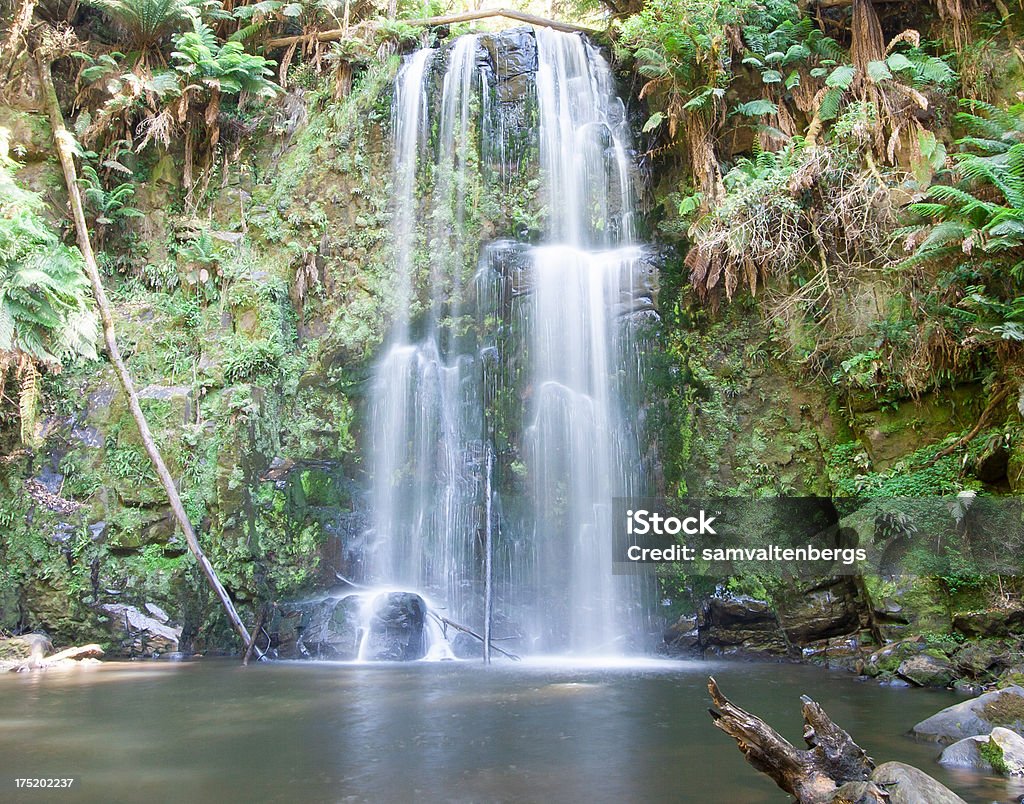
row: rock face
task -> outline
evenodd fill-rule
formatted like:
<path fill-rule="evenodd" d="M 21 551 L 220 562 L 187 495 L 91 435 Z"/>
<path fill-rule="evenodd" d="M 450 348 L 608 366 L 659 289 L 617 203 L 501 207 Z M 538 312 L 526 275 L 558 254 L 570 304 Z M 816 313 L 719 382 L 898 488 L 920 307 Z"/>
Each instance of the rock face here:
<path fill-rule="evenodd" d="M 137 607 L 123 604 L 103 604 L 97 608 L 110 618 L 110 627 L 114 635 L 121 640 L 122 648 L 130 654 L 153 655 L 177 651 L 182 631 L 181 627 L 172 627 L 163 623 L 157 619 L 142 613 Z"/>
<path fill-rule="evenodd" d="M 425 623 L 427 611 L 426 604 L 420 596 L 409 592 L 392 592 L 382 596 L 375 601 L 364 658 L 376 661 L 407 661 L 421 659 L 426 655 L 427 645 Z"/>
<path fill-rule="evenodd" d="M 962 798 L 922 771 L 912 766 L 898 762 L 886 762 L 876 768 L 871 775 L 870 780 L 886 791 L 889 795 L 888 804 L 966 804 Z"/>
<path fill-rule="evenodd" d="M 967 768 L 984 772 L 994 772 L 1016 776 L 1024 775 L 1024 738 L 1009 729 L 996 726 L 989 735 L 969 737 L 961 740 L 945 748 L 939 759 L 940 764 L 951 767 Z"/>
<path fill-rule="evenodd" d="M 32 658 L 40 659 L 53 649 L 50 640 L 42 634 L 31 633 L 20 636 L 0 640 L 0 661 L 17 661 Z"/>
<path fill-rule="evenodd" d="M 1006 727 L 1018 733 L 1024 733 L 1024 688 L 1016 685 L 1000 690 L 986 693 L 976 698 L 949 707 L 915 725 L 911 731 L 914 736 L 947 744 L 970 737 L 989 734 L 996 726 Z"/>
<path fill-rule="evenodd" d="M 779 619 L 788 639 L 794 644 L 805 645 L 820 640 L 845 636 L 855 632 L 860 628 L 860 618 L 857 603 L 857 592 L 852 580 L 847 577 L 840 577 L 809 588 L 795 589 L 790 602 L 780 607 Z"/>
<path fill-rule="evenodd" d="M 698 620 L 700 645 L 703 650 L 719 653 L 749 653 L 775 655 L 787 655 L 791 651 L 785 635 L 774 613 L 767 602 L 744 596 L 730 597 L 716 597 L 708 600 Z"/>

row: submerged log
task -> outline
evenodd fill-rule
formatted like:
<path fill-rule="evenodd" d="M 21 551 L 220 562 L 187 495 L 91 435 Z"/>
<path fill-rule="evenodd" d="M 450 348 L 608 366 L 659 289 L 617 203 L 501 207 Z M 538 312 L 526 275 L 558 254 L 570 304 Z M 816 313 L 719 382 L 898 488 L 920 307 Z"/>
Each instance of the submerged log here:
<path fill-rule="evenodd" d="M 734 739 L 750 764 L 773 779 L 778 786 L 804 804 L 815 804 L 832 800 L 837 788 L 848 782 L 867 782 L 875 766 L 873 760 L 852 739 L 848 733 L 834 723 L 817 703 L 803 695 L 804 739 L 809 748 L 799 750 L 761 719 L 737 706 L 726 698 L 713 678 L 709 678 L 708 688 L 717 709 L 709 710 L 716 726 Z"/>

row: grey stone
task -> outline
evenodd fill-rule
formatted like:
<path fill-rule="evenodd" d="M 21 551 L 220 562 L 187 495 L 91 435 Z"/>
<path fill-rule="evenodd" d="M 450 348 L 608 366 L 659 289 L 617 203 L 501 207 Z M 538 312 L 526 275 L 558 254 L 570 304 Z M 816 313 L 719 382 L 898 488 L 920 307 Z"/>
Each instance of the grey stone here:
<path fill-rule="evenodd" d="M 952 682 L 955 674 L 951 663 L 947 660 L 924 654 L 920 654 L 909 658 L 900 663 L 897 670 L 899 676 L 918 686 L 925 687 L 948 687 Z"/>
<path fill-rule="evenodd" d="M 997 726 L 1004 726 L 1018 733 L 1024 733 L 1024 687 L 1011 686 L 1004 689 L 986 693 L 976 698 L 950 706 L 914 726 L 911 731 L 914 736 L 947 744 L 969 737 L 988 734 Z"/>
<path fill-rule="evenodd" d="M 995 727 L 989 735 L 968 737 L 958 741 L 944 749 L 938 760 L 942 766 L 966 768 L 987 772 L 1004 772 L 1008 775 L 1019 776 L 1024 774 L 1024 738 L 1012 731 L 1001 727 Z M 983 754 L 982 750 L 987 744 L 997 748 L 1002 757 L 1003 768 L 995 768 Z"/>
<path fill-rule="evenodd" d="M 889 804 L 966 804 L 963 799 L 930 776 L 915 767 L 899 762 L 886 762 L 876 768 L 869 779 L 889 794 Z"/>
<path fill-rule="evenodd" d="M 121 638 L 123 648 L 131 654 L 142 654 L 149 655 L 177 651 L 182 629 L 168 626 L 154 618 L 143 613 L 136 607 L 124 604 L 102 604 L 97 608 L 111 618 L 110 627 L 115 634 Z"/>

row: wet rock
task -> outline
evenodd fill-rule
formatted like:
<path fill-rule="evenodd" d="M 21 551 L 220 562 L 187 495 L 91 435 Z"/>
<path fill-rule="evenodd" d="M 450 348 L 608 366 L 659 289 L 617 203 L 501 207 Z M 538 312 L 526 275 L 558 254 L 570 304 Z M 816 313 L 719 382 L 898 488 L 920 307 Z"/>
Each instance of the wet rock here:
<path fill-rule="evenodd" d="M 682 615 L 676 622 L 671 624 L 666 630 L 663 638 L 666 653 L 673 654 L 693 653 L 700 651 L 700 633 L 698 627 L 698 617 L 694 615 Z"/>
<path fill-rule="evenodd" d="M 992 772 L 1015 776 L 1024 775 L 1024 738 L 1009 729 L 997 727 L 988 735 L 970 737 L 960 740 L 944 749 L 938 760 L 943 766 L 965 768 L 986 772 Z"/>
<path fill-rule="evenodd" d="M 849 635 L 859 630 L 860 622 L 856 588 L 850 578 L 843 577 L 829 580 L 816 586 L 796 590 L 789 600 L 779 609 L 779 620 L 789 640 L 798 645 L 805 645 L 815 641 Z"/>
<path fill-rule="evenodd" d="M 452 652 L 458 659 L 480 659 L 483 655 L 483 646 L 482 642 L 465 633 L 458 632 L 451 641 Z"/>
<path fill-rule="evenodd" d="M 124 604 L 102 604 L 97 608 L 110 618 L 110 627 L 115 636 L 120 639 L 122 650 L 131 655 L 152 655 L 178 651 L 182 629 L 169 626 L 152 617 L 142 613 L 137 607 Z"/>
<path fill-rule="evenodd" d="M 879 766 L 872 772 L 870 780 L 887 791 L 889 804 L 966 804 L 963 799 L 930 776 L 915 767 L 899 762 L 886 762 Z"/>
<path fill-rule="evenodd" d="M 989 734 L 997 726 L 1006 727 L 1018 733 L 1024 733 L 1024 687 L 1012 686 L 1005 689 L 986 693 L 978 697 L 946 708 L 914 726 L 911 731 L 914 736 L 943 743 L 952 743 L 967 737 Z"/>
<path fill-rule="evenodd" d="M 425 624 L 427 609 L 425 602 L 418 594 L 407 592 L 393 592 L 380 596 L 374 603 L 374 610 L 370 619 L 365 658 L 376 661 L 409 661 L 423 658 L 426 653 L 427 644 Z"/>
<path fill-rule="evenodd" d="M 883 788 L 873 782 L 863 781 L 850 781 L 836 789 L 829 800 L 831 804 L 885 804 L 888 800 L 888 796 Z"/>
<path fill-rule="evenodd" d="M 499 83 L 535 72 L 538 66 L 538 61 L 536 40 L 530 28 L 517 28 L 494 34 L 480 35 L 479 42 L 486 52 L 489 64 Z"/>
<path fill-rule="evenodd" d="M 362 599 L 359 595 L 349 595 L 342 598 L 332 596 L 319 600 L 282 606 L 271 628 L 271 644 L 279 658 L 302 658 L 337 661 L 352 661 L 358 657 L 361 634 L 360 628 Z"/>
<path fill-rule="evenodd" d="M 785 635 L 768 603 L 745 596 L 717 597 L 708 600 L 701 614 L 699 625 L 701 648 L 717 653 L 742 653 L 776 655 L 787 655 L 790 651 Z"/>
<path fill-rule="evenodd" d="M 911 657 L 901 662 L 897 669 L 897 674 L 901 677 L 917 686 L 926 687 L 948 687 L 954 679 L 954 669 L 948 660 L 924 654 Z"/>

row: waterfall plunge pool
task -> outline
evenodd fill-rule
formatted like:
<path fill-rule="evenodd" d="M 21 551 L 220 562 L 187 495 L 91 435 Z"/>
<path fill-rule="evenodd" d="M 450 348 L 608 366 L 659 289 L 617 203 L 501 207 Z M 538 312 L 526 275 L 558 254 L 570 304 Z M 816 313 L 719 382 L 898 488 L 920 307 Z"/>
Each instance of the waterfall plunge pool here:
<path fill-rule="evenodd" d="M 731 740 L 714 728 L 708 713 L 707 676 L 713 674 L 733 701 L 765 718 L 792 742 L 800 744 L 800 694 L 809 694 L 878 761 L 893 759 L 915 764 L 973 802 L 1017 800 L 1024 792 L 1024 783 L 948 771 L 934 763 L 939 748 L 903 736 L 913 724 L 959 699 L 951 693 L 891 688 L 857 681 L 846 673 L 785 664 L 640 659 L 588 664 L 535 660 L 482 667 L 478 662 L 430 662 L 359 664 L 280 662 L 241 667 L 234 661 L 108 663 L 75 671 L 0 676 L 0 751 L 4 802 L 56 800 L 55 794 L 14 789 L 13 777 L 75 777 L 74 786 L 59 792 L 59 801 L 108 802 L 114 801 L 449 802 L 784 802 L 787 796 L 747 765 Z"/>

